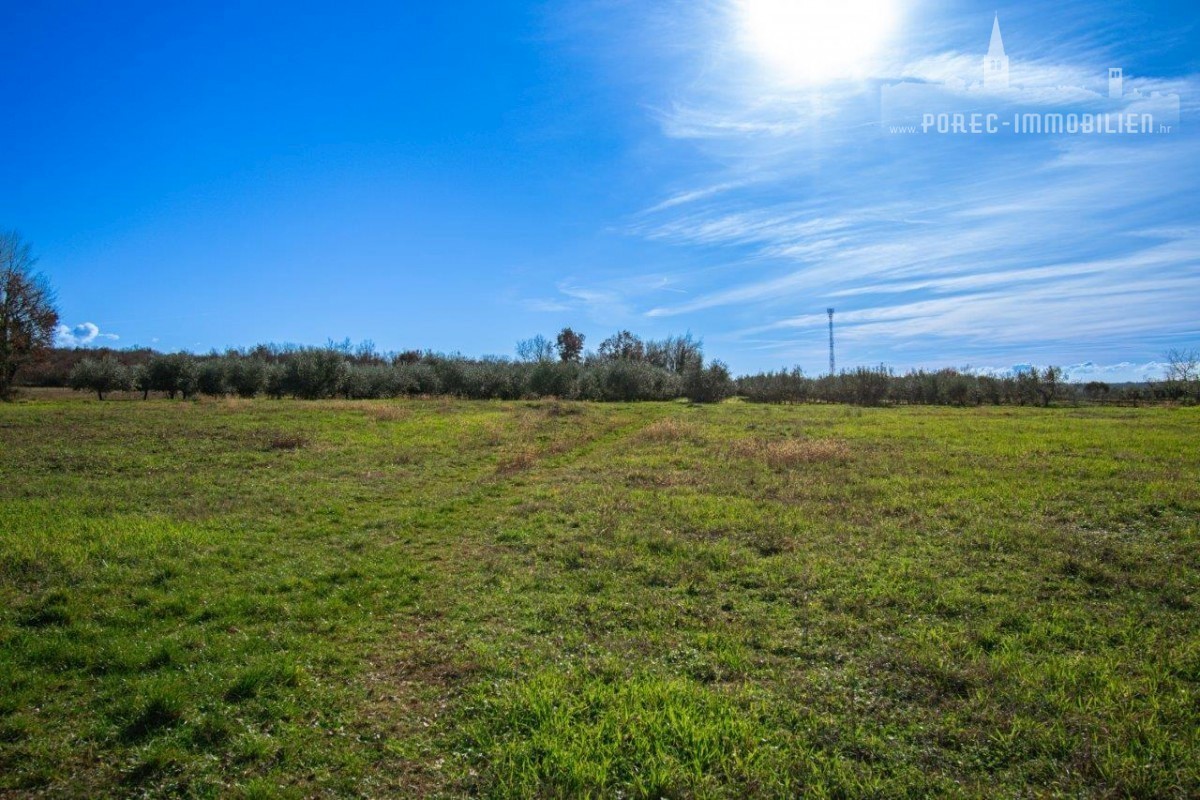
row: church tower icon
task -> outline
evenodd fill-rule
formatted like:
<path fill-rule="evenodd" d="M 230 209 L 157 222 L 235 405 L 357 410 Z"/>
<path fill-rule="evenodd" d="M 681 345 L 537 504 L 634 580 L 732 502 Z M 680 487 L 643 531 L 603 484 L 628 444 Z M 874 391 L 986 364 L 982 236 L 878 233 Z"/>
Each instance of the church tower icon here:
<path fill-rule="evenodd" d="M 994 21 L 988 52 L 984 58 L 984 85 L 986 89 L 1005 90 L 1009 88 L 1009 59 L 1005 53 L 997 14 Z"/>
<path fill-rule="evenodd" d="M 1116 68 L 1109 68 L 1108 72 L 1109 78 L 1108 87 L 1109 85 L 1109 97 L 1112 99 L 1121 99 L 1123 96 L 1123 69 L 1118 67 Z"/>

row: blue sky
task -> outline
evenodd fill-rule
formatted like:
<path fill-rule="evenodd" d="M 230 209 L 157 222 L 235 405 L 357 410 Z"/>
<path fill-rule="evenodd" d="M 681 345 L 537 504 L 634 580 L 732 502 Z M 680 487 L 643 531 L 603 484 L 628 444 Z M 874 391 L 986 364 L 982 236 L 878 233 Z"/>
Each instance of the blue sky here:
<path fill-rule="evenodd" d="M 690 331 L 738 372 L 797 365 L 819 374 L 827 361 L 824 308 L 837 307 L 839 363 L 1004 369 L 1024 363 L 1069 365 L 1073 376 L 1124 379 L 1155 372 L 1168 347 L 1200 347 L 1200 119 L 1200 6 L 1181 2 L 936 3 L 845 0 L 850 11 L 873 23 L 848 28 L 814 4 L 781 0 L 427 3 L 94 3 L 0 1 L 7 33 L 0 71 L 7 123 L 0 128 L 0 228 L 16 228 L 32 243 L 59 294 L 66 341 L 200 351 L 258 343 L 372 339 L 378 347 L 511 354 L 515 340 L 571 324 L 595 343 L 620 327 L 651 336 Z M 1051 106 L 1063 92 L 1104 94 L 1107 67 L 1122 66 L 1130 95 L 1177 94 L 1180 122 L 1169 136 L 987 136 L 892 135 L 881 125 L 880 86 L 911 82 L 974 88 L 998 11 L 1014 87 Z"/>

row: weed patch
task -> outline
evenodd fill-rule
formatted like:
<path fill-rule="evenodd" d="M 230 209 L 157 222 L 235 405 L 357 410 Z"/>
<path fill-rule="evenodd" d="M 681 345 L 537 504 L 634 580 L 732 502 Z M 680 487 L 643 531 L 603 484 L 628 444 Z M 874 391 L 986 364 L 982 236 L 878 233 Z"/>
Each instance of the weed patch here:
<path fill-rule="evenodd" d="M 849 459 L 849 449 L 843 441 L 823 439 L 790 439 L 780 440 L 744 439 L 735 442 L 730 449 L 731 453 L 737 457 L 766 464 L 774 470 L 785 470 L 808 464 L 824 462 L 840 462 Z"/>

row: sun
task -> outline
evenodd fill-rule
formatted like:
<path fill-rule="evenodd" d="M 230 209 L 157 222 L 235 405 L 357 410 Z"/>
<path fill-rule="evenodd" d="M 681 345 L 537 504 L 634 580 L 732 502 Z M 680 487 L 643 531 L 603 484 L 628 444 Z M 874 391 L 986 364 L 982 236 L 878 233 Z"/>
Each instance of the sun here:
<path fill-rule="evenodd" d="M 744 48 L 761 61 L 779 78 L 790 83 L 817 83 L 833 80 L 863 77 L 869 74 L 873 56 L 877 54 L 896 25 L 899 0 L 735 0 L 739 37 Z"/>

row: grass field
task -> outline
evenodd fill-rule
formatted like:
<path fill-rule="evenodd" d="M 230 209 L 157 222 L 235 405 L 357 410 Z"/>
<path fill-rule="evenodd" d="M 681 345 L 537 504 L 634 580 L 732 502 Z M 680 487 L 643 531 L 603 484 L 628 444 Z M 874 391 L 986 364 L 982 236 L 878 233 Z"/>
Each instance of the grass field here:
<path fill-rule="evenodd" d="M 70 398 L 0 405 L 0 795 L 102 796 L 649 797 L 1200 796 L 1200 412 L 1196 409 L 969 409 L 567 404 L 552 402 L 104 402 Z"/>

